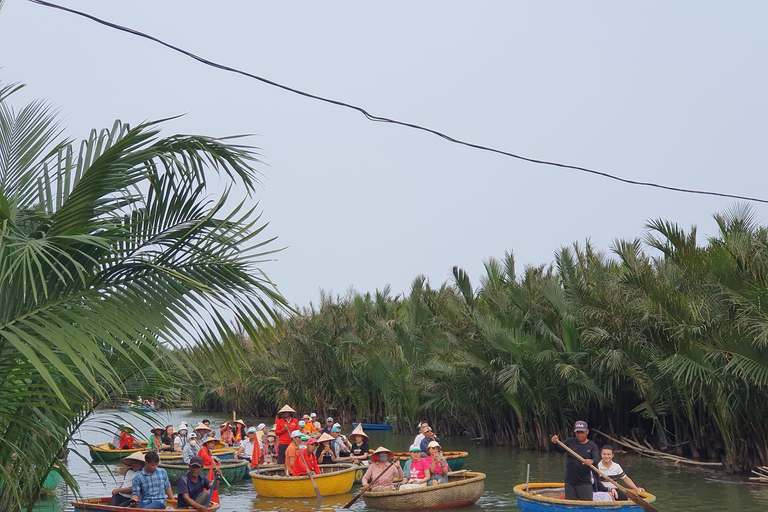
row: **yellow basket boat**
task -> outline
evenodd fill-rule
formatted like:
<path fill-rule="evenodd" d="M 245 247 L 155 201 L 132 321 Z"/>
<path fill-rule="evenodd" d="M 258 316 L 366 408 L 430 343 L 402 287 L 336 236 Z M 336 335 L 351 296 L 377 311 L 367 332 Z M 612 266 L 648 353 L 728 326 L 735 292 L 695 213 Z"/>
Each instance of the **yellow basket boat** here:
<path fill-rule="evenodd" d="M 269 497 L 293 498 L 314 497 L 315 492 L 309 476 L 290 477 L 284 476 L 284 467 L 255 470 L 250 473 L 255 489 L 260 496 Z M 314 480 L 322 496 L 328 496 L 349 493 L 354 482 L 355 472 L 359 466 L 348 464 L 321 465 L 322 474 L 314 475 Z"/>

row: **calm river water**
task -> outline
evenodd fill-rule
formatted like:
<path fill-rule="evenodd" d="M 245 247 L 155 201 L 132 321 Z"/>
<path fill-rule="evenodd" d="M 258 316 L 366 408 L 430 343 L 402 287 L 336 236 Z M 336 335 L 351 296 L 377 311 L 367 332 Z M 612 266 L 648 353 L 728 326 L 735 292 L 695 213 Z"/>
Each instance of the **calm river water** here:
<path fill-rule="evenodd" d="M 617 454 L 616 459 L 638 485 L 657 495 L 658 499 L 655 505 L 661 512 L 732 511 L 737 512 L 768 511 L 768 486 L 746 484 L 746 477 L 732 478 L 717 470 L 678 466 L 629 454 Z M 465 463 L 465 469 L 481 471 L 487 474 L 485 493 L 476 506 L 460 509 L 467 512 L 486 510 L 517 510 L 513 489 L 514 485 L 525 482 L 527 465 L 531 465 L 531 482 L 563 481 L 565 454 L 550 454 L 497 447 L 478 446 L 466 437 L 442 439 L 445 451 L 466 451 L 470 454 Z M 222 503 L 221 512 L 262 511 L 339 511 L 352 498 L 352 494 L 328 497 L 318 507 L 314 499 L 290 499 L 258 498 L 250 481 L 241 481 L 230 488 L 222 487 L 220 491 Z M 65 464 L 78 480 L 83 497 L 107 496 L 116 486 L 110 472 L 118 472 L 121 465 L 97 465 L 98 473 L 94 473 L 87 463 L 73 453 Z M 117 420 L 121 413 L 114 411 L 98 411 L 81 429 L 80 435 L 83 440 L 96 444 L 111 441 L 111 434 L 105 431 L 104 420 Z M 406 451 L 413 437 L 367 431 L 371 438 L 371 449 L 383 445 L 395 451 Z M 74 496 L 61 483 L 56 492 L 57 499 L 41 501 L 34 510 L 57 512 L 73 510 L 70 502 Z M 155 413 L 160 423 L 177 425 L 183 420 L 192 425 L 197 424 L 204 415 L 184 410 Z M 136 428 L 148 433 L 148 424 L 141 418 L 122 413 Z M 228 418 L 225 414 L 207 414 L 214 426 Z M 362 498 L 350 509 L 359 512 L 366 510 Z M 77 452 L 89 459 L 86 447 L 76 447 Z M 345 428 L 347 434 L 352 428 Z"/>

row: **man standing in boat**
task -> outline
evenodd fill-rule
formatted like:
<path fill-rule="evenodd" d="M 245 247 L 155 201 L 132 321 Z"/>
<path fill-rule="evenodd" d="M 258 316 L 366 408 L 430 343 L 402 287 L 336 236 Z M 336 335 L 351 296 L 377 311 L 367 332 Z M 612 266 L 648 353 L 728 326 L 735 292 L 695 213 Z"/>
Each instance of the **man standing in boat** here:
<path fill-rule="evenodd" d="M 298 420 L 292 415 L 296 412 L 290 406 L 286 405 L 279 410 L 275 419 L 276 433 L 278 436 L 278 464 L 286 464 L 285 455 L 287 449 L 292 443 L 291 432 L 299 430 Z"/>
<path fill-rule="evenodd" d="M 592 501 L 593 495 L 592 479 L 590 465 L 600 460 L 600 451 L 597 445 L 586 437 L 589 431 L 587 422 L 579 420 L 574 423 L 574 437 L 569 437 L 562 442 L 584 459 L 583 463 L 569 453 L 567 457 L 565 477 L 565 499 L 572 500 Z M 557 444 L 558 436 L 553 434 L 551 441 L 558 452 L 565 452 L 565 450 Z"/>

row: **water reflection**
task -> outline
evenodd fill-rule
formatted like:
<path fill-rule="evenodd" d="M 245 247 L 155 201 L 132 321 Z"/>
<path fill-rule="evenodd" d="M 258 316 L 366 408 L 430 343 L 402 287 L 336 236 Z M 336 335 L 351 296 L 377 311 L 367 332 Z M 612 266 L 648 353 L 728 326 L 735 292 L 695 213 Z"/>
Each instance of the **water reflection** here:
<path fill-rule="evenodd" d="M 746 477 L 729 477 L 721 471 L 708 468 L 678 466 L 629 454 L 617 453 L 616 458 L 636 483 L 658 496 L 656 507 L 663 512 L 684 511 L 688 512 L 721 511 L 746 512 L 768 510 L 768 486 L 746 485 Z M 525 482 L 527 466 L 531 465 L 531 482 L 562 482 L 566 455 L 524 451 L 501 447 L 478 446 L 467 438 L 443 439 L 445 450 L 461 450 L 470 452 L 464 468 L 486 472 L 485 493 L 475 506 L 463 508 L 461 512 L 476 512 L 492 510 L 516 510 L 513 486 Z M 353 498 L 353 494 L 326 497 L 319 506 L 314 498 L 295 499 L 261 498 L 257 496 L 250 481 L 232 482 L 232 487 L 220 489 L 222 504 L 221 512 L 343 511 L 342 507 Z M 66 464 L 81 485 L 82 495 L 86 497 L 107 496 L 115 486 L 115 478 L 122 464 L 97 465 L 96 475 L 86 462 L 72 453 Z M 173 411 L 169 414 L 162 412 L 155 418 L 163 424 L 184 421 L 195 424 L 205 416 L 215 424 L 232 417 L 221 414 L 201 414 L 188 411 Z M 82 433 L 83 438 L 94 443 L 108 442 L 110 438 L 109 429 L 103 429 L 98 425 L 102 419 L 115 419 L 114 411 L 98 412 L 88 423 Z M 414 436 L 398 436 L 391 433 L 369 432 L 372 448 L 383 445 L 396 451 L 406 451 Z M 74 496 L 61 484 L 56 491 L 57 500 L 46 500 L 37 504 L 35 512 L 57 512 L 74 510 L 70 504 Z M 130 417 L 130 422 L 143 431 L 150 427 L 142 418 Z M 361 498 L 352 506 L 351 511 L 360 512 L 367 510 Z M 89 456 L 86 449 L 78 446 L 77 451 L 88 460 Z M 253 419 L 257 421 L 272 422 L 267 418 Z"/>

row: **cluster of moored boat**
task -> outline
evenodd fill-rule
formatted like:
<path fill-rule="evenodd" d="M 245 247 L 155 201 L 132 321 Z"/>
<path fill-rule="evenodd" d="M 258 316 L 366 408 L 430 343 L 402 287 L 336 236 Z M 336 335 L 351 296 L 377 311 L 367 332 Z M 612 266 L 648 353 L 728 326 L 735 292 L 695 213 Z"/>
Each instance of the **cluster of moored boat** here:
<path fill-rule="evenodd" d="M 286 476 L 284 465 L 264 465 L 252 468 L 246 460 L 234 460 L 235 448 L 219 446 L 212 452 L 220 459 L 223 479 L 231 483 L 250 479 L 258 495 L 266 497 L 287 498 L 310 498 L 316 496 L 315 485 L 323 497 L 348 494 L 356 483 L 360 483 L 366 467 L 354 464 L 347 459 L 340 458 L 333 464 L 321 465 L 321 474 L 312 476 Z M 486 475 L 481 472 L 462 470 L 468 452 L 443 452 L 452 471 L 448 476 L 448 483 L 415 489 L 377 492 L 369 491 L 361 495 L 367 507 L 379 510 L 424 510 L 468 506 L 478 501 L 483 494 Z M 633 512 L 643 510 L 632 502 L 593 502 L 563 500 L 564 488 L 562 483 L 531 483 L 518 485 L 514 489 L 519 509 L 524 512 L 559 512 L 572 511 L 581 512 L 606 511 Z M 162 452 L 160 466 L 165 469 L 172 484 L 189 471 L 180 453 Z M 76 511 L 103 512 L 115 512 L 127 510 L 138 511 L 143 509 L 126 509 L 107 505 L 109 498 L 82 499 L 72 503 Z M 91 446 L 91 457 L 96 462 L 115 462 L 135 451 L 113 449 L 107 444 Z M 655 496 L 642 492 L 641 497 L 649 503 L 655 501 Z M 403 465 L 408 458 L 407 453 L 396 453 Z M 217 510 L 221 504 L 212 502 L 209 509 Z M 170 499 L 167 505 L 172 508 L 177 504 Z M 210 469 L 205 466 L 203 474 Z"/>

